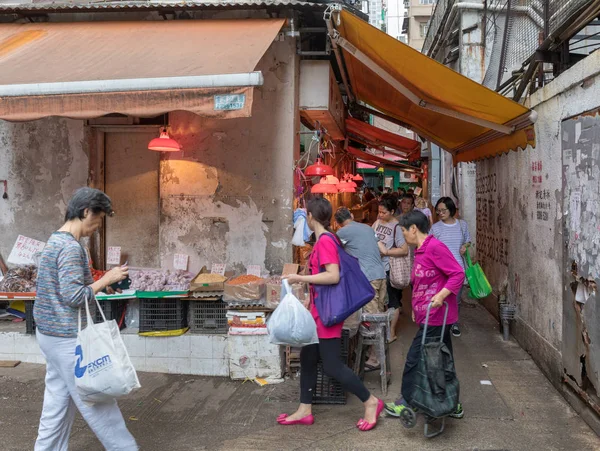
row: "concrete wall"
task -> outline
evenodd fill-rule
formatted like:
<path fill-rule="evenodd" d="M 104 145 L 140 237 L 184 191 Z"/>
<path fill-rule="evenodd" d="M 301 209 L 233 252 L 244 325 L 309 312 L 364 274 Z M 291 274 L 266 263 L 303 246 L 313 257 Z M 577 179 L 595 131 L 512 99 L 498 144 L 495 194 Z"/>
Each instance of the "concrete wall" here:
<path fill-rule="evenodd" d="M 292 261 L 292 232 L 293 165 L 299 146 L 296 132 L 299 127 L 297 93 L 299 71 L 294 39 L 274 42 L 257 67 L 264 74 L 265 84 L 254 92 L 253 116 L 249 118 L 221 120 L 205 120 L 191 113 L 175 112 L 170 115 L 173 136 L 183 146 L 184 152 L 173 155 L 164 154 L 160 163 L 160 209 L 160 261 L 163 268 L 171 268 L 175 252 L 190 255 L 190 270 L 195 271 L 214 262 L 227 263 L 229 269 L 244 270 L 247 265 L 256 264 L 272 271 L 281 271 L 283 264 Z M 9 200 L 0 199 L 0 251 L 6 258 L 19 234 L 45 241 L 62 223 L 66 203 L 76 188 L 87 184 L 89 164 L 84 148 L 84 121 L 46 119 L 22 124 L 0 123 L 0 179 L 9 179 Z"/>
<path fill-rule="evenodd" d="M 561 350 L 563 327 L 563 272 L 569 270 L 563 266 L 562 193 L 561 123 L 565 119 L 597 108 L 600 104 L 600 53 L 594 53 L 534 94 L 527 103 L 538 112 L 536 127 L 537 148 L 514 152 L 477 163 L 477 219 L 478 257 L 495 290 L 495 294 L 486 301 L 492 311 L 497 310 L 496 297 L 498 292 L 506 291 L 509 301 L 517 305 L 517 318 L 514 330 L 515 337 L 532 356 L 554 384 L 560 387 L 563 373 Z"/>
<path fill-rule="evenodd" d="M 297 92 L 299 68 L 293 39 L 274 43 L 258 65 L 265 78 L 264 86 L 255 90 L 252 118 L 224 120 L 206 120 L 190 113 L 176 112 L 171 114 L 172 135 L 184 148 L 183 154 L 165 155 L 161 163 L 160 177 L 161 209 L 160 244 L 162 267 L 170 267 L 174 253 L 190 254 L 190 268 L 195 271 L 205 264 L 216 262 L 227 263 L 229 268 L 240 270 L 251 264 L 261 265 L 269 270 L 280 271 L 285 263 L 292 261 L 291 239 L 292 235 L 293 168 L 294 154 L 298 146 Z"/>
<path fill-rule="evenodd" d="M 54 118 L 25 123 L 9 123 L 0 121 L 0 180 L 8 180 L 8 199 L 2 199 L 0 194 L 0 253 L 7 258 L 18 235 L 21 234 L 42 241 L 46 241 L 50 233 L 62 225 L 67 203 L 76 188 L 86 185 L 88 177 L 88 157 L 83 149 L 84 130 L 82 121 Z"/>

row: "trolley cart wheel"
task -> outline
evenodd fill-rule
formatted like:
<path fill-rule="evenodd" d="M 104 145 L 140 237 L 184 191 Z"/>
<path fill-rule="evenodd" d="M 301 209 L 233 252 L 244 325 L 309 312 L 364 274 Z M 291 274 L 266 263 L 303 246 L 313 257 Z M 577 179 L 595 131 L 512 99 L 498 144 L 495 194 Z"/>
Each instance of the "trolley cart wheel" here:
<path fill-rule="evenodd" d="M 439 418 L 435 418 L 425 415 L 424 434 L 425 438 L 430 439 L 435 437 L 439 435 L 444 432 L 445 426 L 445 417 Z M 429 426 L 434 424 L 433 423 L 440 419 L 441 423 L 440 427 L 432 432 L 429 432 Z"/>
<path fill-rule="evenodd" d="M 401 423 L 405 428 L 410 429 L 415 427 L 417 423 L 417 418 L 416 414 L 413 409 L 409 407 L 405 407 L 402 411 L 400 415 L 400 419 Z"/>

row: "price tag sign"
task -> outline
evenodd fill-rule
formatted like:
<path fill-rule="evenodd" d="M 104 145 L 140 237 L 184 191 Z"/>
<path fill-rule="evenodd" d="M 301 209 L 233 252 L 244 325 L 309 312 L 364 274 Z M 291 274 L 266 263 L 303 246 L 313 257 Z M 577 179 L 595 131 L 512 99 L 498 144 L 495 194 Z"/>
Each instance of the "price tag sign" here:
<path fill-rule="evenodd" d="M 113 246 L 109 246 L 107 249 L 107 264 L 112 265 L 119 265 L 121 260 L 121 247 Z"/>
<path fill-rule="evenodd" d="M 17 264 L 35 264 L 36 262 L 34 257 L 44 249 L 46 243 L 34 239 L 19 235 L 7 260 L 8 263 Z"/>
<path fill-rule="evenodd" d="M 189 256 L 185 254 L 175 254 L 174 257 L 173 266 L 175 270 L 187 270 L 189 258 Z"/>
<path fill-rule="evenodd" d="M 247 275 L 251 275 L 259 277 L 261 277 L 261 266 L 259 265 L 249 265 L 247 268 Z"/>
<path fill-rule="evenodd" d="M 211 268 L 211 273 L 214 274 L 218 274 L 224 276 L 226 267 L 226 264 L 220 263 L 213 263 L 212 267 Z"/>
<path fill-rule="evenodd" d="M 420 196 L 422 192 L 422 188 L 418 187 L 416 189 L 415 187 L 414 193 L 416 196 Z"/>

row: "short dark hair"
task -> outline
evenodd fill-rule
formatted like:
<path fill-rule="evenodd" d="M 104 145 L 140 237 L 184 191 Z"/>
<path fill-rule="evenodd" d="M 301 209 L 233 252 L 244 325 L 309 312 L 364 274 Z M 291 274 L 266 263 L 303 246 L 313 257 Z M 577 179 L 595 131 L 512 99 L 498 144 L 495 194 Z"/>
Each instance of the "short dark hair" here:
<path fill-rule="evenodd" d="M 435 210 L 437 210 L 440 204 L 444 204 L 447 209 L 448 209 L 451 216 L 454 217 L 457 211 L 457 208 L 454 201 L 449 197 L 443 197 L 438 200 L 435 207 Z"/>
<path fill-rule="evenodd" d="M 413 210 L 400 218 L 399 223 L 401 227 L 407 230 L 413 225 L 415 225 L 419 231 L 425 234 L 429 234 L 430 225 L 429 220 L 425 214 L 418 210 Z"/>
<path fill-rule="evenodd" d="M 402 199 L 410 199 L 414 205 L 415 199 L 413 195 L 408 193 L 404 193 L 406 194 L 402 195 Z"/>
<path fill-rule="evenodd" d="M 389 211 L 393 213 L 397 212 L 398 205 L 397 201 L 394 197 L 387 195 L 389 196 L 383 196 L 379 204 L 381 206 L 382 206 Z"/>
<path fill-rule="evenodd" d="M 341 225 L 342 224 L 346 221 L 352 219 L 352 215 L 348 208 L 346 207 L 339 207 L 335 214 L 335 219 L 337 223 Z"/>
<path fill-rule="evenodd" d="M 76 219 L 84 219 L 84 213 L 86 209 L 89 209 L 94 215 L 103 212 L 110 217 L 113 213 L 111 199 L 103 192 L 99 190 L 87 187 L 84 187 L 77 190 L 68 203 L 67 210 L 65 216 L 65 221 L 68 221 Z"/>

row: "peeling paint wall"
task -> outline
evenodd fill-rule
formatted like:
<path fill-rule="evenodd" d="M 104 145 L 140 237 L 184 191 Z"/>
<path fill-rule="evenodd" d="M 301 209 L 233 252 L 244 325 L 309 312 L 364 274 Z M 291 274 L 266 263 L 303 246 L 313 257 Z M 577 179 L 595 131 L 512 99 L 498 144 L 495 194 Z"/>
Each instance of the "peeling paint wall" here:
<path fill-rule="evenodd" d="M 571 269 L 563 266 L 563 250 L 565 239 L 563 233 L 562 148 L 561 121 L 598 107 L 600 96 L 600 53 L 596 52 L 560 76 L 528 99 L 528 105 L 536 110 L 539 116 L 535 126 L 537 141 L 536 148 L 513 152 L 477 163 L 477 227 L 478 257 L 496 293 L 485 302 L 490 310 L 497 311 L 497 295 L 505 289 L 508 301 L 517 304 L 517 318 L 513 333 L 525 349 L 529 351 L 554 384 L 559 385 L 563 374 L 561 343 L 563 339 L 563 274 Z"/>
<path fill-rule="evenodd" d="M 248 265 L 260 265 L 270 271 L 281 271 L 285 263 L 292 261 L 291 239 L 292 235 L 293 167 L 294 150 L 297 145 L 297 89 L 298 67 L 294 40 L 285 40 L 274 43 L 258 65 L 265 78 L 264 86 L 256 89 L 251 118 L 220 120 L 206 120 L 186 112 L 175 112 L 170 115 L 173 137 L 179 141 L 185 151 L 181 154 L 163 156 L 160 170 L 161 214 L 160 236 L 161 266 L 170 268 L 175 252 L 190 255 L 190 270 L 195 271 L 214 262 L 225 262 L 230 269 L 241 271 Z"/>
<path fill-rule="evenodd" d="M 0 253 L 7 258 L 19 233 L 44 242 L 52 232 L 62 225 L 68 200 L 76 189 L 87 184 L 88 174 L 88 157 L 85 152 L 83 144 L 84 134 L 83 121 L 50 118 L 33 122 L 19 123 L 11 123 L 0 121 L 0 179 L 8 180 L 8 200 L 2 199 L 0 194 Z"/>
<path fill-rule="evenodd" d="M 563 219 L 565 242 L 564 267 L 573 270 L 563 272 L 564 302 L 562 353 L 566 376 L 575 381 L 579 387 L 595 395 L 600 395 L 600 296 L 596 289 L 600 274 L 600 262 L 598 258 L 600 251 L 600 159 L 600 115 L 597 111 L 563 121 L 561 128 L 563 174 Z"/>

